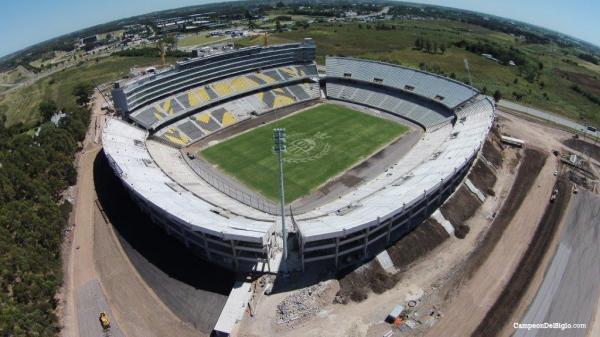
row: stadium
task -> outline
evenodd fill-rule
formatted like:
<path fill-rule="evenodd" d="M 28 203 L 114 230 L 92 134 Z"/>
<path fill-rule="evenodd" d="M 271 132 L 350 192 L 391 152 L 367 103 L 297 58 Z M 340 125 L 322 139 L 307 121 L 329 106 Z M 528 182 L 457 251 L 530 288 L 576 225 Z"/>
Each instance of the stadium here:
<path fill-rule="evenodd" d="M 324 69 L 317 69 L 314 42 L 309 38 L 300 43 L 250 47 L 220 52 L 182 61 L 166 69 L 113 84 L 112 97 L 118 117 L 109 118 L 102 134 L 104 153 L 110 165 L 139 207 L 170 235 L 183 242 L 190 251 L 208 261 L 235 270 L 267 272 L 317 267 L 339 269 L 375 255 L 411 231 L 443 204 L 462 181 L 476 158 L 495 117 L 494 102 L 470 86 L 438 75 L 387 63 L 343 57 L 327 57 Z M 286 128 L 288 148 L 285 154 L 286 218 L 288 258 L 282 262 L 283 237 L 278 205 L 278 170 L 276 156 L 273 152 L 272 129 Z"/>

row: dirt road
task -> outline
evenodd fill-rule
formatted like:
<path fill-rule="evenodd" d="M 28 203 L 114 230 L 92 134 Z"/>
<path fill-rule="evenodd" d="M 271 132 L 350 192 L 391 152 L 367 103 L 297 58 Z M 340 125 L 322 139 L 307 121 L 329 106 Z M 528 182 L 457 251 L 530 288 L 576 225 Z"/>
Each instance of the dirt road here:
<path fill-rule="evenodd" d="M 185 325 L 165 307 L 142 281 L 116 241 L 112 227 L 105 223 L 97 208 L 93 172 L 94 161 L 100 150 L 99 139 L 105 117 L 100 110 L 101 98 L 96 93 L 92 113 L 92 119 L 84 143 L 84 147 L 77 159 L 78 178 L 75 195 L 75 202 L 71 218 L 73 226 L 72 240 L 67 259 L 64 294 L 66 304 L 61 322 L 63 326 L 62 335 L 68 337 L 88 337 L 91 324 L 98 324 L 98 312 L 92 312 L 89 308 L 104 308 L 115 315 L 111 319 L 116 327 L 120 325 L 125 336 L 133 337 L 142 336 L 199 336 L 197 331 Z M 104 253 L 98 257 L 99 251 Z M 122 335 L 116 331 L 114 335 Z M 99 285 L 94 285 L 100 279 Z"/>
<path fill-rule="evenodd" d="M 456 337 L 469 336 L 476 328 L 494 303 L 513 273 L 526 249 L 543 214 L 555 180 L 552 173 L 555 165 L 552 160 L 547 160 L 532 188 L 510 223 L 486 260 L 467 283 L 462 288 L 456 297 L 443 309 L 444 315 L 426 334 L 426 336 L 442 336 Z"/>

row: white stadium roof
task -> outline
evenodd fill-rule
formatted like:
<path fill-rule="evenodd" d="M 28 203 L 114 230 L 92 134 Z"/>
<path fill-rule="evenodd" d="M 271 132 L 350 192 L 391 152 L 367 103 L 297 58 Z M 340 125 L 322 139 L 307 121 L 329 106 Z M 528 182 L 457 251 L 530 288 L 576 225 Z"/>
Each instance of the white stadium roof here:
<path fill-rule="evenodd" d="M 110 118 L 104 130 L 102 139 L 105 152 L 117 174 L 120 174 L 122 180 L 144 200 L 184 223 L 190 226 L 192 230 L 207 233 L 228 240 L 241 240 L 266 243 L 274 227 L 274 222 L 259 221 L 230 214 L 216 214 L 222 210 L 208 203 L 184 188 L 169 177 L 156 164 L 150 155 L 145 144 L 147 133 L 140 129 L 118 119 Z"/>
<path fill-rule="evenodd" d="M 461 116 L 466 116 L 453 125 L 449 124 L 437 130 L 425 133 L 421 141 L 393 166 L 374 179 L 361 185 L 354 191 L 314 210 L 295 217 L 301 235 L 306 242 L 329 238 L 351 233 L 375 224 L 378 217 L 382 220 L 402 210 L 402 205 L 408 206 L 426 192 L 434 189 L 444 180 L 452 177 L 456 169 L 460 169 L 480 146 L 491 126 L 493 118 L 493 104 L 486 98 L 471 104 L 461 111 Z M 182 172 L 174 172 L 178 163 L 164 164 L 172 153 L 160 158 L 153 158 L 161 153 L 151 155 L 146 144 L 147 132 L 118 119 L 109 119 L 103 133 L 104 150 L 111 162 L 117 165 L 116 172 L 121 175 L 121 179 L 149 203 L 187 224 L 194 230 L 214 235 L 227 240 L 241 240 L 265 243 L 274 230 L 273 216 L 255 210 L 232 199 L 225 203 L 218 202 L 226 198 L 207 184 L 198 184 L 200 177 L 189 174 L 189 167 L 179 161 Z M 156 143 L 149 147 L 156 153 Z M 337 212 L 346 207 L 348 212 Z M 228 212 L 223 208 L 231 209 L 235 214 Z M 219 208 L 212 203 L 226 206 Z"/>

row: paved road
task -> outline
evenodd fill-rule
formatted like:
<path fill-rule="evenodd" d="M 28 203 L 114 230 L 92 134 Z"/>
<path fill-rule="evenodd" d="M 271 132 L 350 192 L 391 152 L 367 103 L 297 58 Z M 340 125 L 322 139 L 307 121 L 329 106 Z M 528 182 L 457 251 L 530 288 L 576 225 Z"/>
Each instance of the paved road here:
<path fill-rule="evenodd" d="M 109 307 L 99 282 L 97 279 L 92 279 L 79 287 L 77 294 L 78 319 L 80 336 L 101 336 L 124 337 L 122 332 L 115 322 L 114 317 Z M 99 321 L 99 314 L 102 312 L 106 313 L 110 321 L 110 328 L 106 331 L 103 330 Z"/>
<path fill-rule="evenodd" d="M 592 132 L 587 130 L 587 126 L 581 124 L 569 119 L 562 117 L 556 115 L 551 113 L 529 107 L 524 106 L 510 101 L 505 100 L 501 100 L 497 103 L 499 107 L 503 107 L 527 114 L 531 115 L 538 118 L 550 121 L 554 123 L 558 124 L 574 129 L 578 130 L 583 131 L 587 134 L 595 136 L 600 138 L 600 131 Z"/>
<path fill-rule="evenodd" d="M 526 323 L 585 323 L 591 328 L 591 319 L 598 302 L 598 293 L 600 282 L 600 269 L 598 265 L 600 258 L 600 197 L 583 190 L 573 199 L 565 220 L 566 226 L 564 231 L 561 235 L 561 241 L 543 281 L 533 301 L 521 322 Z M 534 329 L 530 330 L 517 330 L 513 337 L 523 337 L 586 336 L 587 329 Z"/>

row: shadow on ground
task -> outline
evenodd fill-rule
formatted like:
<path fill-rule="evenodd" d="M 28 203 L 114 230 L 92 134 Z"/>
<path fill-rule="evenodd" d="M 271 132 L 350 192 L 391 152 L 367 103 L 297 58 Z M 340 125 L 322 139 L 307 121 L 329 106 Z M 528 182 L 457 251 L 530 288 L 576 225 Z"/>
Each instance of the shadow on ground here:
<path fill-rule="evenodd" d="M 130 260 L 145 281 L 165 304 L 182 320 L 192 325 L 202 332 L 209 333 L 215 325 L 235 280 L 235 273 L 208 263 L 196 257 L 181 243 L 168 235 L 159 227 L 153 224 L 148 216 L 138 208 L 110 167 L 104 153 L 100 152 L 94 162 L 94 181 L 98 199 L 106 214 L 115 229 L 123 247 Z"/>

